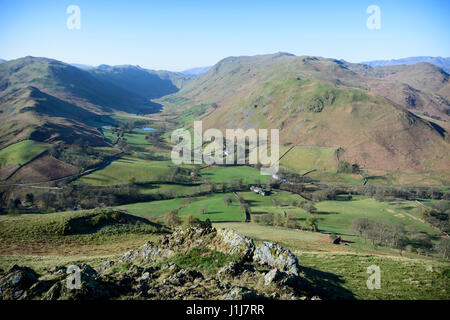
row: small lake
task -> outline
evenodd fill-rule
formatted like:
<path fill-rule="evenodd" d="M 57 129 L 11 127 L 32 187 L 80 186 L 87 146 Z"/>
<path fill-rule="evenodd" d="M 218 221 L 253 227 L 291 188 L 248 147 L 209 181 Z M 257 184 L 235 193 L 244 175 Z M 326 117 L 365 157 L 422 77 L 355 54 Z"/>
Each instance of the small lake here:
<path fill-rule="evenodd" d="M 141 130 L 146 131 L 153 131 L 157 130 L 157 129 L 149 127 L 142 127 Z"/>

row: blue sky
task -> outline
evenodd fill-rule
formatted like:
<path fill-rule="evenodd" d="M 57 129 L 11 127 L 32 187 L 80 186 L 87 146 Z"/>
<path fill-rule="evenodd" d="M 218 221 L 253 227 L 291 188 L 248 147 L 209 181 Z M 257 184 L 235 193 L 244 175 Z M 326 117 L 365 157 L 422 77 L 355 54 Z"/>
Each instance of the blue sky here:
<path fill-rule="evenodd" d="M 163 69 L 179 71 L 187 68 L 211 65 L 228 56 L 263 54 L 282 51 L 300 55 L 313 55 L 343 59 L 353 62 L 423 55 L 450 57 L 450 22 L 448 14 L 450 10 L 450 1 L 415 1 L 381 1 L 377 0 L 341 1 L 310 0 L 282 1 L 246 1 L 242 0 L 210 1 L 146 1 L 44 0 L 38 1 L 0 0 L 0 58 L 12 59 L 29 55 L 50 57 L 67 62 L 95 65 L 102 64 L 131 64 L 154 69 Z M 381 7 L 381 30 L 369 30 L 366 26 L 367 15 L 366 8 L 372 4 Z M 67 7 L 73 4 L 81 8 L 81 30 L 70 30 L 66 27 Z"/>

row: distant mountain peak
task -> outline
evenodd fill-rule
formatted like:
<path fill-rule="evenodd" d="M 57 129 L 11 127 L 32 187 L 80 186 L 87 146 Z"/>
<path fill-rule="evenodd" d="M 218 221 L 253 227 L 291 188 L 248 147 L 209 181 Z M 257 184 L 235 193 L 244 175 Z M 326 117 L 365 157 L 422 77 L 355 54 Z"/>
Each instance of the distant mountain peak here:
<path fill-rule="evenodd" d="M 410 57 L 398 59 L 384 60 L 377 60 L 362 62 L 360 63 L 365 65 L 374 66 L 383 66 L 404 65 L 410 65 L 422 62 L 428 63 L 436 66 L 442 69 L 448 73 L 450 73 L 450 57 L 444 58 L 446 57 L 419 56 L 414 57 Z"/>

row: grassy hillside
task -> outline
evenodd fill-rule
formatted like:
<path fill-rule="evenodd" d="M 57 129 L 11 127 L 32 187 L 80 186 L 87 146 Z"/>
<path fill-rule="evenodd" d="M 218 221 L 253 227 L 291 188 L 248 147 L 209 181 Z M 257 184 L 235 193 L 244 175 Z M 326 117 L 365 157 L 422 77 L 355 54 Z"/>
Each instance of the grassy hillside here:
<path fill-rule="evenodd" d="M 336 149 L 334 148 L 307 146 L 296 146 L 289 151 L 279 162 L 280 166 L 299 173 L 304 173 L 314 169 L 332 172 L 336 172 L 337 167 L 336 154 Z"/>
<path fill-rule="evenodd" d="M 105 168 L 82 177 L 79 181 L 95 185 L 109 185 L 126 184 L 130 182 L 130 180 L 134 178 L 137 182 L 160 181 L 165 181 L 170 174 L 174 172 L 175 168 L 170 165 L 173 164 L 169 161 L 152 161 L 129 157 L 125 157 L 113 162 Z"/>
<path fill-rule="evenodd" d="M 34 141 L 29 140 L 25 140 L 18 143 L 9 146 L 1 150 L 0 151 L 0 179 L 5 179 L 8 175 L 21 166 L 34 158 L 43 152 L 46 149 Z"/>
<path fill-rule="evenodd" d="M 191 106 L 202 104 L 216 103 L 218 107 L 202 119 L 204 128 L 279 128 L 281 143 L 336 148 L 343 148 L 342 160 L 357 163 L 363 168 L 368 169 L 414 173 L 435 170 L 445 170 L 448 166 L 448 156 L 449 144 L 446 131 L 438 126 L 418 117 L 396 104 L 370 90 L 373 81 L 383 81 L 364 75 L 359 69 L 351 70 L 349 64 L 341 61 L 312 57 L 297 57 L 286 54 L 247 57 L 232 57 L 222 60 L 203 75 L 194 79 L 183 87 L 181 91 L 167 98 L 171 101 L 183 98 Z"/>

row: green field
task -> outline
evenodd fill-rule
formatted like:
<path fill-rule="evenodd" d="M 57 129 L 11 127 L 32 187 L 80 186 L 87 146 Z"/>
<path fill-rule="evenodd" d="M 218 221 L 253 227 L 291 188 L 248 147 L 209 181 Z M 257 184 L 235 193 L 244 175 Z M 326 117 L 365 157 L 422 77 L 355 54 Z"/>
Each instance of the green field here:
<path fill-rule="evenodd" d="M 312 146 L 296 146 L 285 155 L 280 161 L 280 166 L 298 173 L 304 173 L 310 170 L 314 169 L 332 172 L 336 172 L 337 166 L 335 158 L 335 148 Z"/>
<path fill-rule="evenodd" d="M 35 142 L 31 140 L 25 140 L 9 146 L 1 150 L 0 151 L 0 169 L 4 169 L 0 173 L 0 179 L 4 179 L 15 170 L 34 158 L 46 150 L 42 144 Z"/>
<path fill-rule="evenodd" d="M 250 167 L 246 166 L 231 166 L 227 167 L 223 166 L 224 167 L 210 167 L 200 170 L 200 176 L 205 179 L 218 183 L 226 182 L 227 183 L 231 183 L 232 180 L 242 178 L 243 182 L 254 183 L 266 183 L 269 176 L 265 175 L 261 175 L 260 171 L 255 168 Z"/>
<path fill-rule="evenodd" d="M 9 146 L 1 150 L 0 151 L 0 168 L 7 165 L 13 164 L 19 166 L 27 162 L 44 151 L 45 149 L 42 145 L 31 140 L 25 140 Z"/>
<path fill-rule="evenodd" d="M 143 146 L 147 146 L 150 144 L 149 143 L 146 139 L 146 135 L 145 131 L 139 129 L 135 129 L 130 133 L 124 133 L 123 138 L 124 136 L 125 141 L 132 146 L 142 147 Z"/>
<path fill-rule="evenodd" d="M 163 215 L 168 212 L 175 209 L 180 209 L 179 214 L 181 218 L 189 214 L 190 214 L 203 220 L 209 219 L 212 221 L 244 221 L 245 217 L 242 209 L 235 196 L 230 193 L 219 193 L 200 197 L 186 198 L 181 198 L 132 204 L 121 206 L 118 208 L 127 210 L 129 213 L 143 217 L 150 218 L 156 218 Z M 232 201 L 231 205 L 226 205 L 225 200 L 227 196 L 231 197 Z M 203 208 L 205 209 L 205 213 L 200 213 Z"/>
<path fill-rule="evenodd" d="M 415 208 L 418 207 L 414 201 L 380 202 L 370 198 L 356 197 L 350 201 L 322 201 L 316 205 L 320 228 L 332 232 L 338 232 L 342 234 L 351 234 L 351 224 L 352 220 L 358 217 L 365 217 L 392 225 L 394 223 L 399 222 L 416 229 L 420 232 L 424 232 L 435 235 L 436 231 L 426 224 L 416 218 Z"/>
<path fill-rule="evenodd" d="M 117 134 L 116 133 L 112 131 L 112 127 L 110 126 L 102 126 L 100 130 L 101 132 L 105 137 L 107 141 L 114 144 L 117 142 L 118 138 Z"/>
<path fill-rule="evenodd" d="M 356 246 L 368 247 L 368 244 L 363 242 L 359 237 L 355 235 L 351 227 L 353 220 L 359 217 L 366 217 L 372 220 L 385 223 L 391 225 L 397 222 L 404 224 L 407 230 L 419 232 L 424 232 L 430 235 L 435 235 L 437 232 L 427 224 L 421 221 L 417 215 L 416 211 L 417 203 L 413 201 L 400 200 L 391 202 L 379 202 L 371 198 L 367 198 L 362 196 L 354 196 L 352 200 L 337 200 L 333 201 L 327 200 L 316 203 L 317 212 L 314 213 L 319 219 L 318 223 L 320 232 L 340 234 L 347 239 L 354 241 Z M 293 201 L 301 202 L 302 197 L 286 192 L 274 193 L 270 196 L 265 197 L 252 192 L 239 192 L 249 204 L 253 214 L 258 215 L 270 213 L 293 214 L 300 224 L 311 214 L 299 207 L 291 205 Z M 278 201 L 277 206 L 274 200 Z"/>
<path fill-rule="evenodd" d="M 144 217 L 149 219 L 153 219 L 159 217 L 172 210 L 178 209 L 185 203 L 189 202 L 189 199 L 185 198 L 175 198 L 177 199 L 162 200 L 158 201 L 144 202 L 130 204 L 118 207 L 119 209 L 123 209 L 134 215 Z"/>
<path fill-rule="evenodd" d="M 136 178 L 136 182 L 161 181 L 165 181 L 167 178 L 175 169 L 170 161 L 154 161 L 128 157 L 124 157 L 111 163 L 107 167 L 82 177 L 79 180 L 85 183 L 102 186 L 110 185 L 127 184 L 132 178 Z"/>

